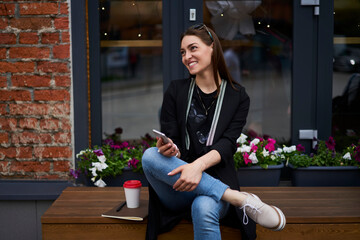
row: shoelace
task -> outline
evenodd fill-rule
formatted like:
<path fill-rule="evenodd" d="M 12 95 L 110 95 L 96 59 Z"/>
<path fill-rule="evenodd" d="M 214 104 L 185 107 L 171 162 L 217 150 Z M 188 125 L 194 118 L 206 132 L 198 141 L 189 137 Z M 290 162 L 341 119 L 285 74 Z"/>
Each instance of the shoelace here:
<path fill-rule="evenodd" d="M 248 216 L 247 216 L 245 207 L 249 207 L 250 209 L 250 211 L 254 211 L 260 213 L 262 212 L 259 210 L 254 206 L 250 204 L 246 203 L 245 205 L 240 208 L 241 209 L 242 209 L 244 214 L 243 217 L 243 224 L 246 225 L 247 225 L 249 220 L 248 221 Z"/>

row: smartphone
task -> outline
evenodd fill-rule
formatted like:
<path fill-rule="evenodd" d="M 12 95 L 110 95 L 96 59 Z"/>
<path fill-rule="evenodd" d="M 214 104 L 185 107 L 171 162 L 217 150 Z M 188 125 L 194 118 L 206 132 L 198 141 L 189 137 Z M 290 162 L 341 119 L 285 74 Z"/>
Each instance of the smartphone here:
<path fill-rule="evenodd" d="M 156 137 L 158 137 L 162 138 L 163 143 L 166 144 L 170 142 L 168 138 L 169 137 L 165 137 L 167 136 L 163 133 L 154 129 L 153 128 L 153 132 L 154 132 Z"/>

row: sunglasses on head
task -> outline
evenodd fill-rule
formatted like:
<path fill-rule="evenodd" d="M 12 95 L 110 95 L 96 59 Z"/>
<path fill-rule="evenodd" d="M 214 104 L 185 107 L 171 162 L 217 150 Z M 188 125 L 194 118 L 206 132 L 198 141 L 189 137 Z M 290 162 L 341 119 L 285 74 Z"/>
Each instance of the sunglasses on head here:
<path fill-rule="evenodd" d="M 209 35 L 213 43 L 214 41 L 214 40 L 211 33 L 210 32 L 205 24 L 201 23 L 202 24 L 197 24 L 193 26 L 190 27 L 190 29 L 194 29 L 199 30 L 205 29 Z"/>

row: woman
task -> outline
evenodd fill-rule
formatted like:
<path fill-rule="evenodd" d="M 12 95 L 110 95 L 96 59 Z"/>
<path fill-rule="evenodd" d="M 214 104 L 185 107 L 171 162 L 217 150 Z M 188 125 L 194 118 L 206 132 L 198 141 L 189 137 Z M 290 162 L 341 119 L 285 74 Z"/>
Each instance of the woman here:
<path fill-rule="evenodd" d="M 147 239 L 156 239 L 158 234 L 169 230 L 174 226 L 184 217 L 191 215 L 194 231 L 194 239 L 221 239 L 219 225 L 220 221 L 241 229 L 243 239 L 256 239 L 255 222 L 265 227 L 280 231 L 285 225 L 285 216 L 278 208 L 265 204 L 255 195 L 239 191 L 239 187 L 234 166 L 233 157 L 236 150 L 236 142 L 246 122 L 250 100 L 243 87 L 233 81 L 225 64 L 223 54 L 219 40 L 213 31 L 202 24 L 190 28 L 181 37 L 181 49 L 182 61 L 190 73 L 190 79 L 172 81 L 164 95 L 161 113 L 161 129 L 170 139 L 170 143 L 164 144 L 160 137 L 157 142 L 157 147 L 148 149 L 144 154 L 142 160 L 143 168 L 150 185 L 150 198 Z"/>

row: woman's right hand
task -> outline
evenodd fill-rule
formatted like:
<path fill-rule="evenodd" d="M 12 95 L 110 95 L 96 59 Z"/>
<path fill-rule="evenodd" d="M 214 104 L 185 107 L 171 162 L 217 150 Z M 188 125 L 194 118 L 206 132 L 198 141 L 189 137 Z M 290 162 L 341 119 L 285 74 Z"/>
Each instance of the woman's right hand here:
<path fill-rule="evenodd" d="M 158 148 L 158 152 L 167 157 L 177 156 L 175 155 L 180 154 L 179 150 L 176 145 L 175 145 L 171 139 L 169 139 L 170 142 L 166 144 L 164 144 L 162 139 L 161 138 L 157 138 L 157 142 L 156 147 Z"/>

